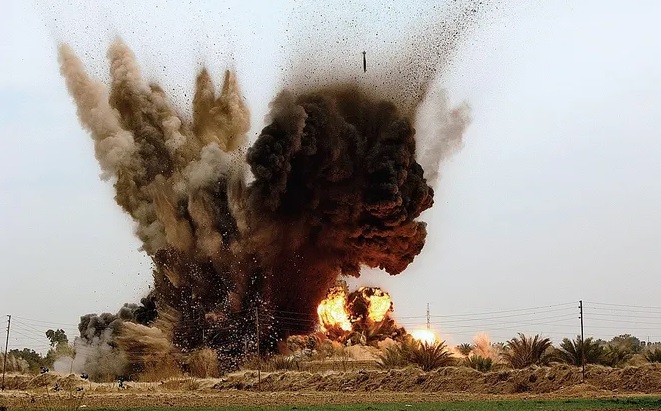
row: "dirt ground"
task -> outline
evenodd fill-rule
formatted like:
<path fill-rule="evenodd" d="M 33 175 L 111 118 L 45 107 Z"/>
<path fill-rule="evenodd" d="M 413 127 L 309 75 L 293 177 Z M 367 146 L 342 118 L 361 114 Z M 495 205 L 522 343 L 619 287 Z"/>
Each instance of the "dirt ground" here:
<path fill-rule="evenodd" d="M 88 382 L 74 375 L 43 374 L 38 376 L 8 375 L 6 382 L 7 390 L 0 394 L 0 404 L 12 409 L 21 408 L 50 408 L 73 409 L 81 406 L 92 407 L 209 407 L 229 405 L 299 405 L 357 403 L 405 403 L 472 400 L 588 398 L 602 397 L 606 398 L 647 395 L 661 395 L 661 364 L 650 364 L 645 366 L 616 369 L 590 365 L 586 370 L 586 383 L 582 382 L 581 369 L 565 365 L 483 373 L 465 367 L 448 367 L 427 373 L 415 368 L 385 370 L 361 370 L 346 372 L 333 371 L 312 373 L 287 371 L 261 374 L 261 383 L 256 371 L 239 372 L 217 379 L 176 378 L 157 382 L 128 382 L 125 389 L 120 389 L 116 383 L 97 384 Z M 53 390 L 57 383 L 60 391 Z"/>

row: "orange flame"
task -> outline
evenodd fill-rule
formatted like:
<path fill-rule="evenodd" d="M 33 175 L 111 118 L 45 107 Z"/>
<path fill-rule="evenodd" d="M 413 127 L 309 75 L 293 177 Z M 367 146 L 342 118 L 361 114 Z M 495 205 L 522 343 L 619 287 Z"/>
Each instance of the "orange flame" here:
<path fill-rule="evenodd" d="M 318 305 L 317 311 L 321 327 L 323 331 L 327 331 L 329 329 L 327 328 L 338 327 L 345 331 L 350 331 L 352 328 L 349 318 L 349 314 L 346 309 L 347 297 L 343 288 L 341 287 L 334 287 L 329 290 L 326 298 Z"/>
<path fill-rule="evenodd" d="M 390 295 L 379 288 L 372 289 L 372 295 L 366 294 L 367 288 L 362 286 L 359 290 L 364 296 L 369 303 L 368 306 L 368 313 L 369 319 L 375 322 L 382 322 L 389 310 L 391 310 L 392 302 Z"/>

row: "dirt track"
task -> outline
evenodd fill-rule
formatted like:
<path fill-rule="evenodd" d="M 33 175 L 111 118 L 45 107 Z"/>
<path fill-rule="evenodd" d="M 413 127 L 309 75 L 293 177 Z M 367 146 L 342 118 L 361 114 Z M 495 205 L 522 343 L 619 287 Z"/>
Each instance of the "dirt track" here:
<path fill-rule="evenodd" d="M 299 405 L 355 403 L 407 403 L 445 401 L 529 398 L 540 399 L 614 397 L 651 394 L 661 395 L 661 364 L 615 369 L 596 366 L 587 367 L 587 383 L 581 383 L 581 369 L 564 365 L 485 373 L 462 367 L 450 367 L 427 373 L 412 368 L 400 370 L 310 373 L 304 372 L 287 372 L 263 373 L 259 387 L 256 372 L 236 373 L 222 379 L 203 379 L 181 378 L 152 383 L 127 383 L 128 388 L 121 390 L 114 384 L 96 384 L 87 382 L 73 375 L 65 376 L 46 374 L 35 377 L 27 376 L 9 376 L 7 380 L 8 391 L 0 394 L 0 404 L 13 408 L 76 408 L 81 405 L 89 407 L 135 407 L 160 406 L 210 407 L 228 405 Z M 61 391 L 52 391 L 56 382 Z"/>

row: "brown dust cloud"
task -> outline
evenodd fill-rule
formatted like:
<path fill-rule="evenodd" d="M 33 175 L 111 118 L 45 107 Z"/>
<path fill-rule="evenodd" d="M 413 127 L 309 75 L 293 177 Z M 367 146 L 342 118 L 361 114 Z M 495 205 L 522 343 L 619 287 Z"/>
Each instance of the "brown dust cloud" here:
<path fill-rule="evenodd" d="M 181 356 L 203 347 L 214 349 L 223 368 L 232 369 L 259 346 L 263 352 L 272 352 L 288 336 L 313 332 L 318 325 L 308 321 L 282 323 L 279 319 L 297 315 L 315 316 L 317 307 L 340 276 L 360 276 L 361 267 L 379 268 L 391 275 L 400 275 L 424 248 L 427 228 L 419 216 L 434 204 L 434 192 L 425 174 L 436 175 L 438 165 L 452 147 L 458 147 L 469 119 L 467 106 L 450 108 L 442 91 L 429 89 L 476 17 L 476 3 L 451 6 L 438 24 L 423 27 L 396 59 L 381 63 L 381 71 L 363 73 L 361 60 L 357 59 L 356 74 L 334 73 L 332 67 L 292 65 L 281 91 L 272 99 L 265 127 L 249 146 L 250 112 L 241 93 L 237 73 L 229 70 L 217 80 L 204 68 L 197 75 L 191 108 L 175 107 L 159 84 L 146 82 L 132 50 L 118 38 L 108 48 L 110 84 L 92 78 L 74 51 L 66 43 L 59 46 L 59 65 L 81 123 L 93 139 L 95 155 L 105 179 L 114 185 L 116 203 L 136 222 L 135 232 L 153 263 L 153 288 L 140 304 L 125 304 L 117 314 L 83 315 L 72 367 L 94 375 L 137 373 L 158 359 Z M 432 149 L 422 153 L 414 126 L 425 131 L 424 141 Z M 261 330 L 258 340 L 254 324 L 259 314 Z"/>

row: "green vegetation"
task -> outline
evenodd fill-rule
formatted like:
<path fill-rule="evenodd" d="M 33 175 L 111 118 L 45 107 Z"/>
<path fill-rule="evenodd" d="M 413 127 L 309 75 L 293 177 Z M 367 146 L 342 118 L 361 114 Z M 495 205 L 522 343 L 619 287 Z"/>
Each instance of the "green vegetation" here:
<path fill-rule="evenodd" d="M 615 337 L 609 342 L 609 346 L 616 347 L 620 350 L 628 352 L 634 354 L 641 352 L 642 348 L 641 341 L 637 338 L 629 334 L 623 334 Z"/>
<path fill-rule="evenodd" d="M 612 345 L 610 344 L 605 347 L 603 358 L 601 362 L 604 366 L 605 365 L 612 367 L 621 367 L 625 366 L 628 361 L 632 358 L 634 353 L 628 349 L 624 346 L 616 345 Z"/>
<path fill-rule="evenodd" d="M 552 358 L 551 352 L 552 344 L 549 338 L 542 338 L 539 334 L 532 337 L 527 337 L 520 332 L 518 337 L 513 338 L 506 343 L 502 356 L 506 363 L 513 368 L 518 369 L 525 368 L 532 365 L 546 365 Z"/>
<path fill-rule="evenodd" d="M 8 359 L 12 357 L 16 359 L 23 360 L 27 363 L 29 372 L 38 372 L 41 366 L 45 365 L 44 358 L 40 354 L 33 350 L 28 348 L 24 348 L 21 350 L 15 349 L 9 350 L 9 355 Z"/>
<path fill-rule="evenodd" d="M 424 343 L 410 339 L 396 346 L 388 347 L 379 357 L 379 365 L 383 368 L 395 368 L 410 365 L 416 365 L 425 371 L 429 371 L 446 366 L 452 365 L 456 362 L 444 341 L 431 344 Z"/>
<path fill-rule="evenodd" d="M 582 350 L 584 349 L 585 360 L 586 364 L 598 364 L 603 362 L 605 351 L 604 347 L 590 337 L 582 341 L 579 335 L 573 341 L 567 338 L 564 338 L 556 354 L 557 358 L 562 361 L 577 366 L 582 366 Z"/>
<path fill-rule="evenodd" d="M 576 366 L 581 366 L 583 348 L 586 363 L 617 367 L 635 364 L 640 365 L 642 361 L 661 363 L 661 347 L 644 346 L 639 339 L 629 334 L 616 335 L 610 341 L 598 340 L 588 337 L 583 342 L 579 336 L 572 340 L 565 337 L 556 349 L 549 338 L 544 338 L 538 334 L 530 337 L 521 333 L 505 343 L 491 344 L 487 341 L 486 350 L 479 344 L 464 343 L 456 346 L 453 354 L 443 341 L 433 344 L 422 343 L 408 336 L 402 341 L 381 350 L 377 360 L 378 366 L 385 369 L 415 366 L 427 371 L 453 365 L 469 367 L 482 372 L 488 372 L 507 367 L 519 369 L 534 365 L 547 365 L 552 361 L 559 361 Z M 287 341 L 287 347 L 294 355 L 273 355 L 263 359 L 250 358 L 244 362 L 242 369 L 255 369 L 259 363 L 264 371 L 312 371 L 328 368 L 327 359 L 332 366 L 341 365 L 340 370 L 347 371 L 352 363 L 351 356 L 344 346 L 334 341 L 320 338 L 316 335 L 290 337 Z M 29 348 L 9 350 L 7 369 L 14 371 L 37 373 L 41 367 L 52 368 L 57 358 L 73 357 L 75 353 L 64 330 L 60 329 L 44 331 L 51 347 L 47 354 L 43 355 Z M 383 332 L 377 326 L 355 334 L 354 338 L 362 344 L 376 341 Z M 209 376 L 218 374 L 218 366 L 212 366 L 214 353 L 210 351 L 200 363 L 204 369 L 201 375 Z"/>
<path fill-rule="evenodd" d="M 644 356 L 648 362 L 652 362 L 661 363 L 661 348 L 656 348 L 654 349 L 650 349 L 645 352 L 644 351 Z"/>
<path fill-rule="evenodd" d="M 492 358 L 479 356 L 480 355 L 474 355 L 465 359 L 464 364 L 465 365 L 478 371 L 484 372 L 488 372 L 492 370 L 494 366 L 494 362 Z"/>
<path fill-rule="evenodd" d="M 50 346 L 54 348 L 59 345 L 64 344 L 64 345 L 68 344 L 68 339 L 64 330 L 61 329 L 55 330 L 50 329 L 45 332 L 46 336 L 50 342 Z"/>
<path fill-rule="evenodd" d="M 410 360 L 413 364 L 417 365 L 425 371 L 430 371 L 435 369 L 453 364 L 454 360 L 444 341 L 432 344 L 422 343 L 416 344 L 410 352 Z"/>
<path fill-rule="evenodd" d="M 210 411 L 214 410 L 231 411 L 263 410 L 276 411 L 302 410 L 357 411 L 396 411 L 405 410 L 428 411 L 518 411 L 531 410 L 556 411 L 595 410 L 618 410 L 632 409 L 641 410 L 661 408 L 661 398 L 655 398 L 590 399 L 542 400 L 473 401 L 397 404 L 361 404 L 339 405 L 295 406 L 260 407 L 252 406 L 218 407 L 210 408 L 182 408 L 174 407 L 166 409 L 170 411 Z M 164 411 L 164 408 L 135 408 L 130 411 Z M 89 411 L 119 411 L 119 409 L 109 408 L 89 409 Z"/>
<path fill-rule="evenodd" d="M 393 368 L 401 368 L 405 367 L 410 364 L 408 360 L 402 351 L 401 346 L 395 345 L 387 348 L 379 355 L 378 360 L 378 364 L 380 368 L 388 369 Z"/>
<path fill-rule="evenodd" d="M 475 347 L 472 344 L 468 343 L 462 343 L 456 347 L 458 352 L 462 355 L 466 357 L 468 357 L 471 353 Z"/>
<path fill-rule="evenodd" d="M 32 349 L 26 348 L 20 349 L 13 349 L 9 350 L 8 355 L 9 370 L 35 373 L 39 372 L 41 367 L 51 368 L 58 358 L 66 356 L 74 356 L 74 349 L 68 343 L 68 339 L 63 329 L 55 330 L 50 329 L 44 332 L 50 343 L 51 347 L 45 356 L 44 356 Z"/>

